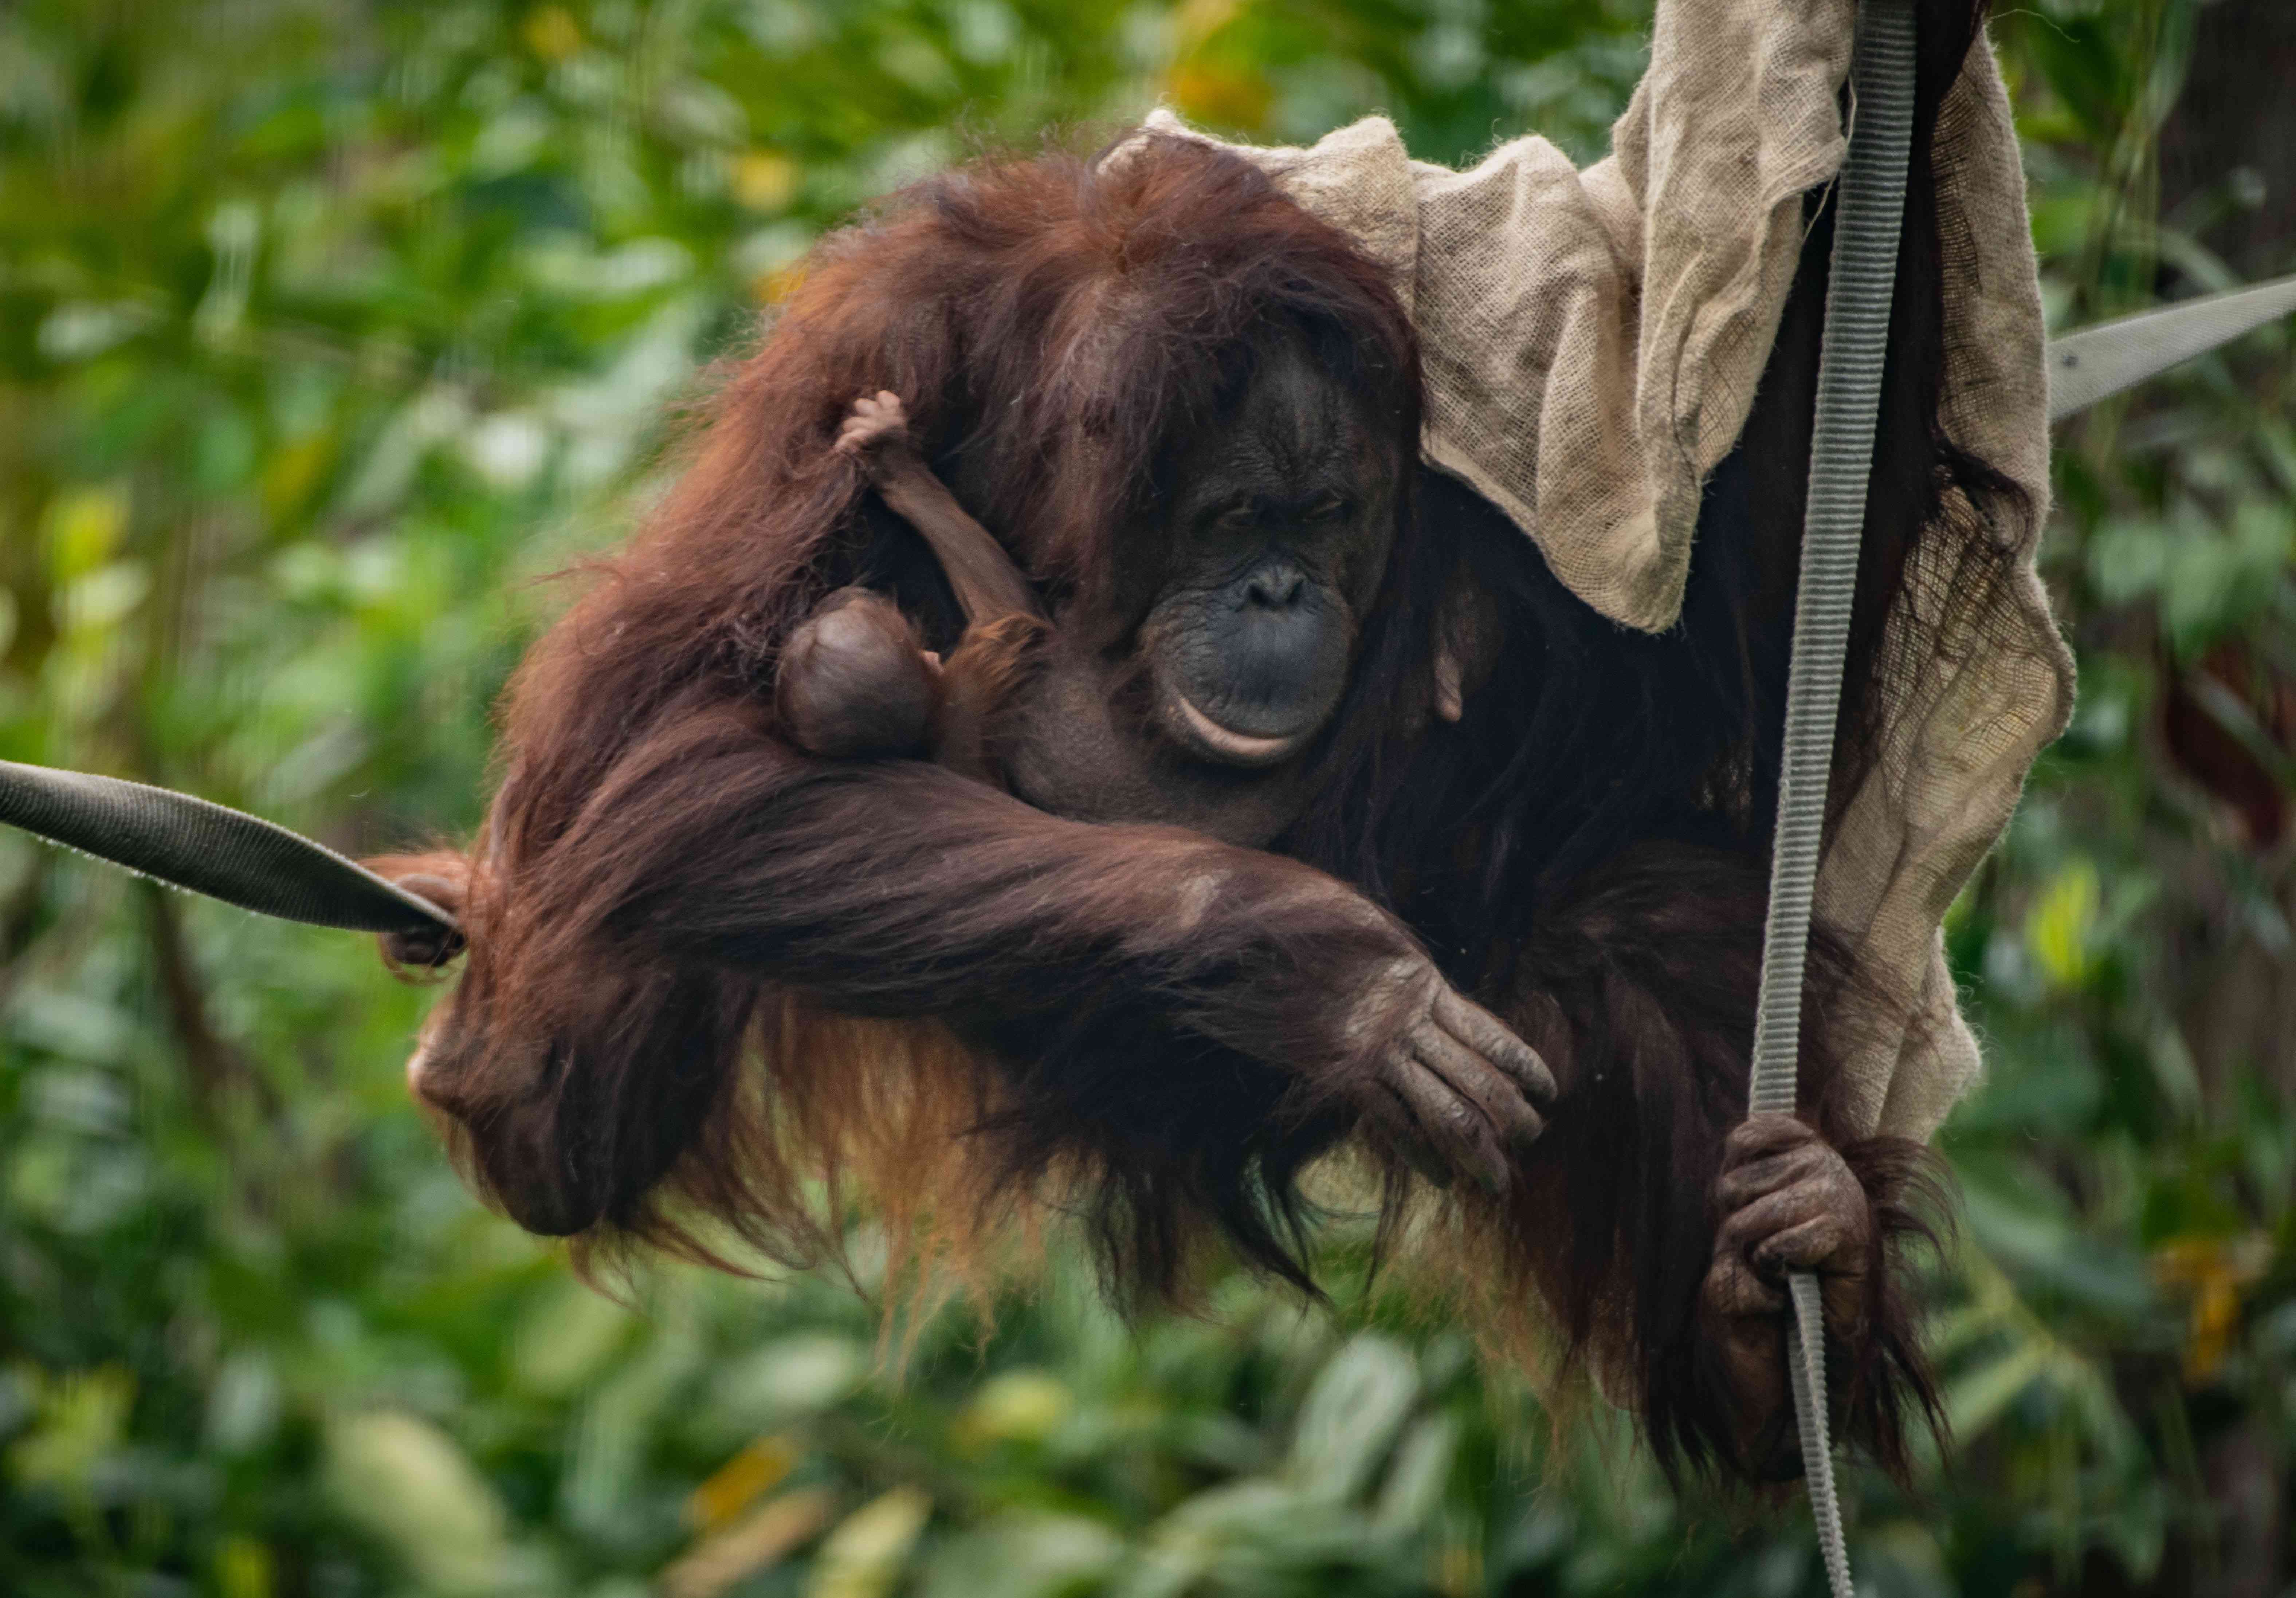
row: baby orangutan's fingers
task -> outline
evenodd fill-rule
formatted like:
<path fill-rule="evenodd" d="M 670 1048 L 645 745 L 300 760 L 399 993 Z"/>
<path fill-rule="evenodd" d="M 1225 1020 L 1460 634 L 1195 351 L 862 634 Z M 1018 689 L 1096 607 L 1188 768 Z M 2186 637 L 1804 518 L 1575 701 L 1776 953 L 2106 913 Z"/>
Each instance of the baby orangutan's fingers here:
<path fill-rule="evenodd" d="M 856 400 L 840 426 L 833 448 L 841 454 L 856 454 L 906 434 L 907 424 L 906 412 L 898 396 L 888 390 L 881 390 L 873 396 L 865 396 Z"/>

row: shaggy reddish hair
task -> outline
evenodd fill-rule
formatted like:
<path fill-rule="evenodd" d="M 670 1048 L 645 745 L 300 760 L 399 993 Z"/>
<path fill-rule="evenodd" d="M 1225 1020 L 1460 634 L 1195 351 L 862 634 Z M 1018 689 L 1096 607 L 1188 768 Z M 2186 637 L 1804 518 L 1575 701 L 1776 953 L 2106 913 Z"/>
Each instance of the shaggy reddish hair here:
<path fill-rule="evenodd" d="M 390 863 L 465 881 L 470 968 L 428 1030 L 417 1075 L 483 1190 L 526 1225 L 595 1247 L 641 1239 L 718 1259 L 736 1242 L 800 1266 L 831 1258 L 857 1188 L 873 1191 L 906 1272 L 980 1258 L 985 1239 L 1049 1206 L 1078 1214 L 1127 1297 L 1185 1296 L 1207 1239 L 1303 1286 L 1309 1281 L 1300 1173 L 1357 1129 L 1344 1089 L 1364 1068 L 1331 996 L 1413 938 L 1556 1066 L 1564 1096 L 1507 1196 L 1444 1195 L 1425 1236 L 1451 1245 L 1481 1323 L 1510 1334 L 1543 1307 L 1571 1357 L 1601 1365 L 1669 1458 L 1748 1466 L 1696 1319 L 1724 1136 L 1742 1115 L 1792 586 L 1830 219 L 1820 214 L 1743 444 L 1710 488 L 1681 627 L 1661 638 L 1624 635 L 1564 593 L 1517 529 L 1456 485 L 1429 476 L 1402 497 L 1390 564 L 1306 813 L 1269 853 L 1230 849 L 1171 829 L 1065 822 L 933 766 L 808 759 L 775 726 L 771 688 L 781 643 L 828 592 L 854 582 L 894 594 L 942 649 L 958 625 L 947 589 L 830 442 L 857 394 L 897 391 L 932 465 L 1054 600 L 1120 641 L 1128 563 L 1155 559 L 1159 507 L 1179 444 L 1215 416 L 1271 340 L 1300 340 L 1406 463 L 1419 434 L 1418 358 L 1406 317 L 1376 266 L 1238 157 L 1185 140 L 1148 138 L 1110 159 L 992 159 L 922 184 L 818 248 L 761 348 L 729 372 L 671 495 L 521 668 L 504 710 L 504 774 L 475 856 Z M 1849 760 L 1870 747 L 1881 630 L 1924 527 L 2002 488 L 1934 430 L 1943 324 L 1928 129 L 1977 23 L 1972 0 L 1925 0 L 1916 160 L 1842 733 Z M 1906 1416 L 1933 1405 L 1893 1262 L 1917 1226 L 1921 1151 L 1852 1135 L 1836 1056 L 1860 974 L 1820 933 L 1804 1051 L 1804 1114 L 1850 1160 L 1876 1215 L 1870 1334 L 1844 1363 L 1848 1430 L 1900 1460 Z M 1503 647 L 1456 727 L 1431 726 L 1436 638 L 1464 593 Z M 1391 1152 L 1371 1149 L 1391 1236 L 1411 1188 Z M 1214 885 L 1184 917 L 1173 906 L 1181 881 Z"/>

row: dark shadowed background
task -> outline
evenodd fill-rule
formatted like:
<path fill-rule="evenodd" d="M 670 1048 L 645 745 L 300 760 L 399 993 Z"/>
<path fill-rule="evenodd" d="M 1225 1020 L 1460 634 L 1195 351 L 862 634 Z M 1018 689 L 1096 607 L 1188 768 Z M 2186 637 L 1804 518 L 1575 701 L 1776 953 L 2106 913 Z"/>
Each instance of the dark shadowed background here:
<path fill-rule="evenodd" d="M 877 1314 L 842 1285 L 641 1272 L 617 1305 L 463 1193 L 399 1085 L 423 993 L 386 980 L 364 940 L 227 913 L 0 835 L 0 1593 L 289 1598 L 401 1594 L 980 1598 L 1819 1593 L 1804 1510 L 1673 1498 L 1599 1416 L 1551 1422 L 1452 1331 L 1363 1275 L 1363 1238 L 1332 1231 L 1330 1312 L 1233 1280 L 1210 1319 L 1121 1328 L 1068 1268 L 1044 1299 L 951 1307 L 922 1325 L 904 1371 L 881 1357 Z M 478 814 L 491 696 L 555 596 L 543 577 L 621 533 L 698 368 L 748 337 L 812 239 L 862 200 L 985 143 L 1134 117 L 1160 98 L 1231 135 L 1296 141 L 1383 108 L 1422 157 L 1456 161 L 1529 129 L 1592 157 L 1641 67 L 1644 0 L 25 0 L 0 8 L 0 757 L 104 770 L 200 791 L 364 851 L 464 831 Z M 1991 1062 L 1944 1139 L 1967 1193 L 1966 1226 L 1935 1273 L 1933 1334 L 1960 1443 L 1913 1500 L 1854 1474 L 1853 1558 L 1877 1594 L 2282 1594 L 2296 1572 L 2290 1495 L 2296 1456 L 2296 367 L 2284 325 L 2068 429 L 2044 568 L 2082 660 L 2081 709 L 1948 930 Z M 2062 326 L 2296 266 L 2296 10 L 2282 0 L 2025 0 L 1996 25 L 2021 116 L 2053 319 Z"/>

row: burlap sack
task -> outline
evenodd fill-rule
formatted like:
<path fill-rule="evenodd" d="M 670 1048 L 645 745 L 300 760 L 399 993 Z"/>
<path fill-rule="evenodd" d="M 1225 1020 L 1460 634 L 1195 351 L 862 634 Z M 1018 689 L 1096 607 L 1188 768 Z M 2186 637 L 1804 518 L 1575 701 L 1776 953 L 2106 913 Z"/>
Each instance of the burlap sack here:
<path fill-rule="evenodd" d="M 1834 175 L 1845 147 L 1836 101 L 1849 63 L 1854 0 L 1660 0 L 1648 72 L 1614 131 L 1612 155 L 1582 171 L 1544 139 L 1513 140 L 1464 173 L 1409 160 L 1391 123 L 1369 118 L 1304 149 L 1235 146 L 1308 209 L 1351 233 L 1390 273 L 1422 334 L 1427 391 L 1424 455 L 1505 510 L 1576 594 L 1621 625 L 1661 631 L 1678 616 L 1703 482 L 1738 437 L 1778 325 L 1801 243 L 1802 193 Z M 2049 499 L 2044 328 L 2019 158 L 2006 97 L 1989 48 L 1980 39 L 1942 110 L 1936 135 L 1948 344 L 1942 422 L 1953 441 L 2022 489 L 2022 503 L 1953 503 L 1923 537 L 1881 663 L 1888 709 L 1877 760 L 1847 805 L 1821 867 L 1817 912 L 1892 993 L 1845 1025 L 1853 1089 L 1865 1126 L 1925 1140 L 1976 1077 L 1980 1058 L 1942 955 L 1939 928 L 1948 905 L 2005 824 L 2034 756 L 2063 728 L 2072 701 L 2072 662 L 2051 620 L 2032 558 Z M 1201 139 L 1166 111 L 1151 127 Z M 1982 540 L 2008 557 L 1974 560 Z"/>

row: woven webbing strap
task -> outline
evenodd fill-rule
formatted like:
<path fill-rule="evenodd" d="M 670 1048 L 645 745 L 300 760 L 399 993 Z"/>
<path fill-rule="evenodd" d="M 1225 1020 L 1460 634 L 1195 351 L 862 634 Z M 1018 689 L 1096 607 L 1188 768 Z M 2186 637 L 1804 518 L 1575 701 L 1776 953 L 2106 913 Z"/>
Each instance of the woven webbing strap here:
<path fill-rule="evenodd" d="M 182 793 L 107 776 L 0 761 L 0 822 L 149 877 L 269 916 L 373 933 L 455 927 L 447 913 L 310 840 L 259 818 Z"/>
<path fill-rule="evenodd" d="M 1787 701 L 1779 802 L 1749 1096 L 1750 1112 L 1793 1111 L 1797 1105 L 1800 1020 L 1811 912 L 1889 331 L 1911 145 L 1915 74 L 1913 0 L 1860 0 L 1852 75 L 1852 129 L 1835 200 L 1838 209 L 1819 367 L 1808 489 Z M 1831 1589 L 1837 1598 L 1850 1598 L 1852 1590 L 1833 1473 L 1824 1368 L 1824 1327 L 1816 1282 L 1799 1272 L 1790 1279 L 1789 1361 L 1807 1484 Z"/>

